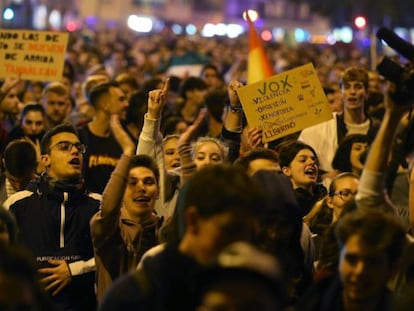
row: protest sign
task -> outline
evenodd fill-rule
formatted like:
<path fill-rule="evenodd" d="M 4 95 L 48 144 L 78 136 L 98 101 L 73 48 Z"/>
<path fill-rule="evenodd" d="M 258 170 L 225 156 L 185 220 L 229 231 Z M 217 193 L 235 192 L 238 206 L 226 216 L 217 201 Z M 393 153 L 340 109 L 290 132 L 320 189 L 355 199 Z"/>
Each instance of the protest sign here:
<path fill-rule="evenodd" d="M 265 143 L 298 131 L 309 126 L 331 119 L 332 115 L 329 105 L 313 65 L 310 63 L 243 87 L 237 90 L 243 109 L 250 127 L 257 127 L 262 128 L 263 132 L 262 141 Z"/>
<path fill-rule="evenodd" d="M 0 29 L 0 77 L 19 77 L 24 80 L 37 80 L 44 81 L 59 80 L 62 76 L 66 49 L 69 33 L 25 30 Z"/>

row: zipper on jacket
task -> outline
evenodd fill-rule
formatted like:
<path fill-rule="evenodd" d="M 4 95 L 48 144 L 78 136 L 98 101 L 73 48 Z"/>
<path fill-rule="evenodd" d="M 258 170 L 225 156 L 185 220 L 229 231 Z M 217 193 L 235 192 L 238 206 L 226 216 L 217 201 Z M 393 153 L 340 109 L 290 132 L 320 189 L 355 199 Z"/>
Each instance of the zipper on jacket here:
<path fill-rule="evenodd" d="M 62 201 L 61 206 L 60 229 L 60 248 L 64 248 L 65 244 L 65 238 L 64 234 L 65 224 L 65 205 L 68 200 L 68 194 L 69 193 L 65 192 L 63 194 L 63 203 Z"/>

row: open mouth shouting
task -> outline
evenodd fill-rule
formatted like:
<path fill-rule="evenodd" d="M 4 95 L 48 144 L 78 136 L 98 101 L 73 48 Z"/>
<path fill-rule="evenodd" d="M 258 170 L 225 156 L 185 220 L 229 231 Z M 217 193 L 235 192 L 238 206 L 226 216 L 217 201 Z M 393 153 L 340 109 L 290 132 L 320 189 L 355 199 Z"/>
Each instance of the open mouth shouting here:
<path fill-rule="evenodd" d="M 81 162 L 79 158 L 77 157 L 74 158 L 69 161 L 69 163 L 72 167 L 76 169 L 80 169 L 81 167 Z"/>
<path fill-rule="evenodd" d="M 316 179 L 317 177 L 318 171 L 316 166 L 314 164 L 313 166 L 306 169 L 305 171 L 305 175 L 313 179 Z"/>
<path fill-rule="evenodd" d="M 355 97 L 350 97 L 346 100 L 351 103 L 356 103 L 357 102 L 357 98 Z"/>
<path fill-rule="evenodd" d="M 151 202 L 151 198 L 147 196 L 138 196 L 133 199 L 133 202 L 136 203 L 146 205 Z"/>

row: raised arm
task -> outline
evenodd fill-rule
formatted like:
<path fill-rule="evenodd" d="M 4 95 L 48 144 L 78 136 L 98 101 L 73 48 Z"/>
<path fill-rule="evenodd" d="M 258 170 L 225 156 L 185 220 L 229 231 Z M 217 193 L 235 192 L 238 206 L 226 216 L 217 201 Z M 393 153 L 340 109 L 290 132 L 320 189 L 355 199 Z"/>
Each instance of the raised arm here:
<path fill-rule="evenodd" d="M 180 157 L 181 167 L 181 184 L 184 184 L 186 180 L 187 180 L 193 175 L 196 170 L 196 166 L 193 160 L 192 155 L 192 148 L 191 143 L 194 139 L 194 135 L 202 124 L 205 117 L 207 113 L 207 109 L 203 108 L 200 111 L 196 119 L 193 124 L 188 127 L 184 133 L 182 133 L 178 141 L 178 149 Z"/>
<path fill-rule="evenodd" d="M 139 154 L 145 154 L 154 157 L 158 156 L 156 148 L 162 146 L 162 136 L 160 132 L 160 128 L 161 116 L 163 109 L 165 105 L 165 99 L 169 89 L 169 79 L 167 79 L 162 89 L 158 89 L 150 91 L 148 95 L 148 108 L 147 112 L 144 117 L 144 123 L 143 128 L 140 135 L 136 153 Z"/>
<path fill-rule="evenodd" d="M 385 97 L 385 102 L 386 110 L 376 137 L 370 147 L 368 154 L 361 177 L 357 198 L 359 205 L 366 207 L 382 207 L 389 208 L 390 204 L 381 204 L 385 202 L 385 171 L 388 166 L 391 149 L 391 143 L 394 138 L 398 124 L 409 107 L 409 105 L 395 102 L 392 98 L 392 91 L 390 88 Z"/>
<path fill-rule="evenodd" d="M 240 82 L 236 81 L 233 81 L 229 83 L 227 90 L 228 92 L 229 104 L 228 109 L 222 130 L 220 138 L 229 148 L 228 161 L 233 162 L 240 156 L 241 135 L 243 127 L 243 110 L 236 90 L 244 85 Z"/>
<path fill-rule="evenodd" d="M 148 110 L 144 117 L 144 122 L 137 146 L 136 154 L 145 154 L 155 159 L 160 170 L 160 198 L 156 204 L 155 209 L 158 213 L 162 210 L 165 200 L 165 193 L 167 185 L 167 174 L 165 166 L 163 147 L 163 138 L 160 132 L 160 125 L 162 112 L 165 105 L 165 99 L 169 89 L 169 79 L 167 79 L 162 89 L 153 90 L 148 93 Z"/>
<path fill-rule="evenodd" d="M 236 81 L 231 81 L 228 86 L 228 96 L 230 104 L 229 106 L 229 110 L 224 123 L 224 127 L 229 131 L 238 133 L 242 133 L 242 124 L 243 110 L 237 93 L 237 89 L 242 87 L 244 85 L 240 82 Z"/>
<path fill-rule="evenodd" d="M 119 116 L 115 114 L 111 116 L 110 124 L 112 132 L 114 136 L 122 148 L 123 153 L 106 186 L 102 196 L 101 207 L 99 212 L 91 219 L 91 229 L 94 246 L 97 247 L 114 233 L 118 225 L 119 218 L 130 166 L 130 163 L 135 151 L 135 145 L 123 128 L 119 120 Z"/>

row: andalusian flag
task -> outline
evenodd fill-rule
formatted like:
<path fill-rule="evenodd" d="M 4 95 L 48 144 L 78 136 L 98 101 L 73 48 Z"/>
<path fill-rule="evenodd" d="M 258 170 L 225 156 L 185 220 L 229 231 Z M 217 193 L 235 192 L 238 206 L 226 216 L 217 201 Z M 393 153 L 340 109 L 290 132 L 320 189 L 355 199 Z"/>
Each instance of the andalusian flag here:
<path fill-rule="evenodd" d="M 267 57 L 261 40 L 255 28 L 253 23 L 250 18 L 248 12 L 246 12 L 246 17 L 249 24 L 249 43 L 248 66 L 248 79 L 247 83 L 250 84 L 262 80 L 271 76 L 274 74 L 273 69 Z"/>

